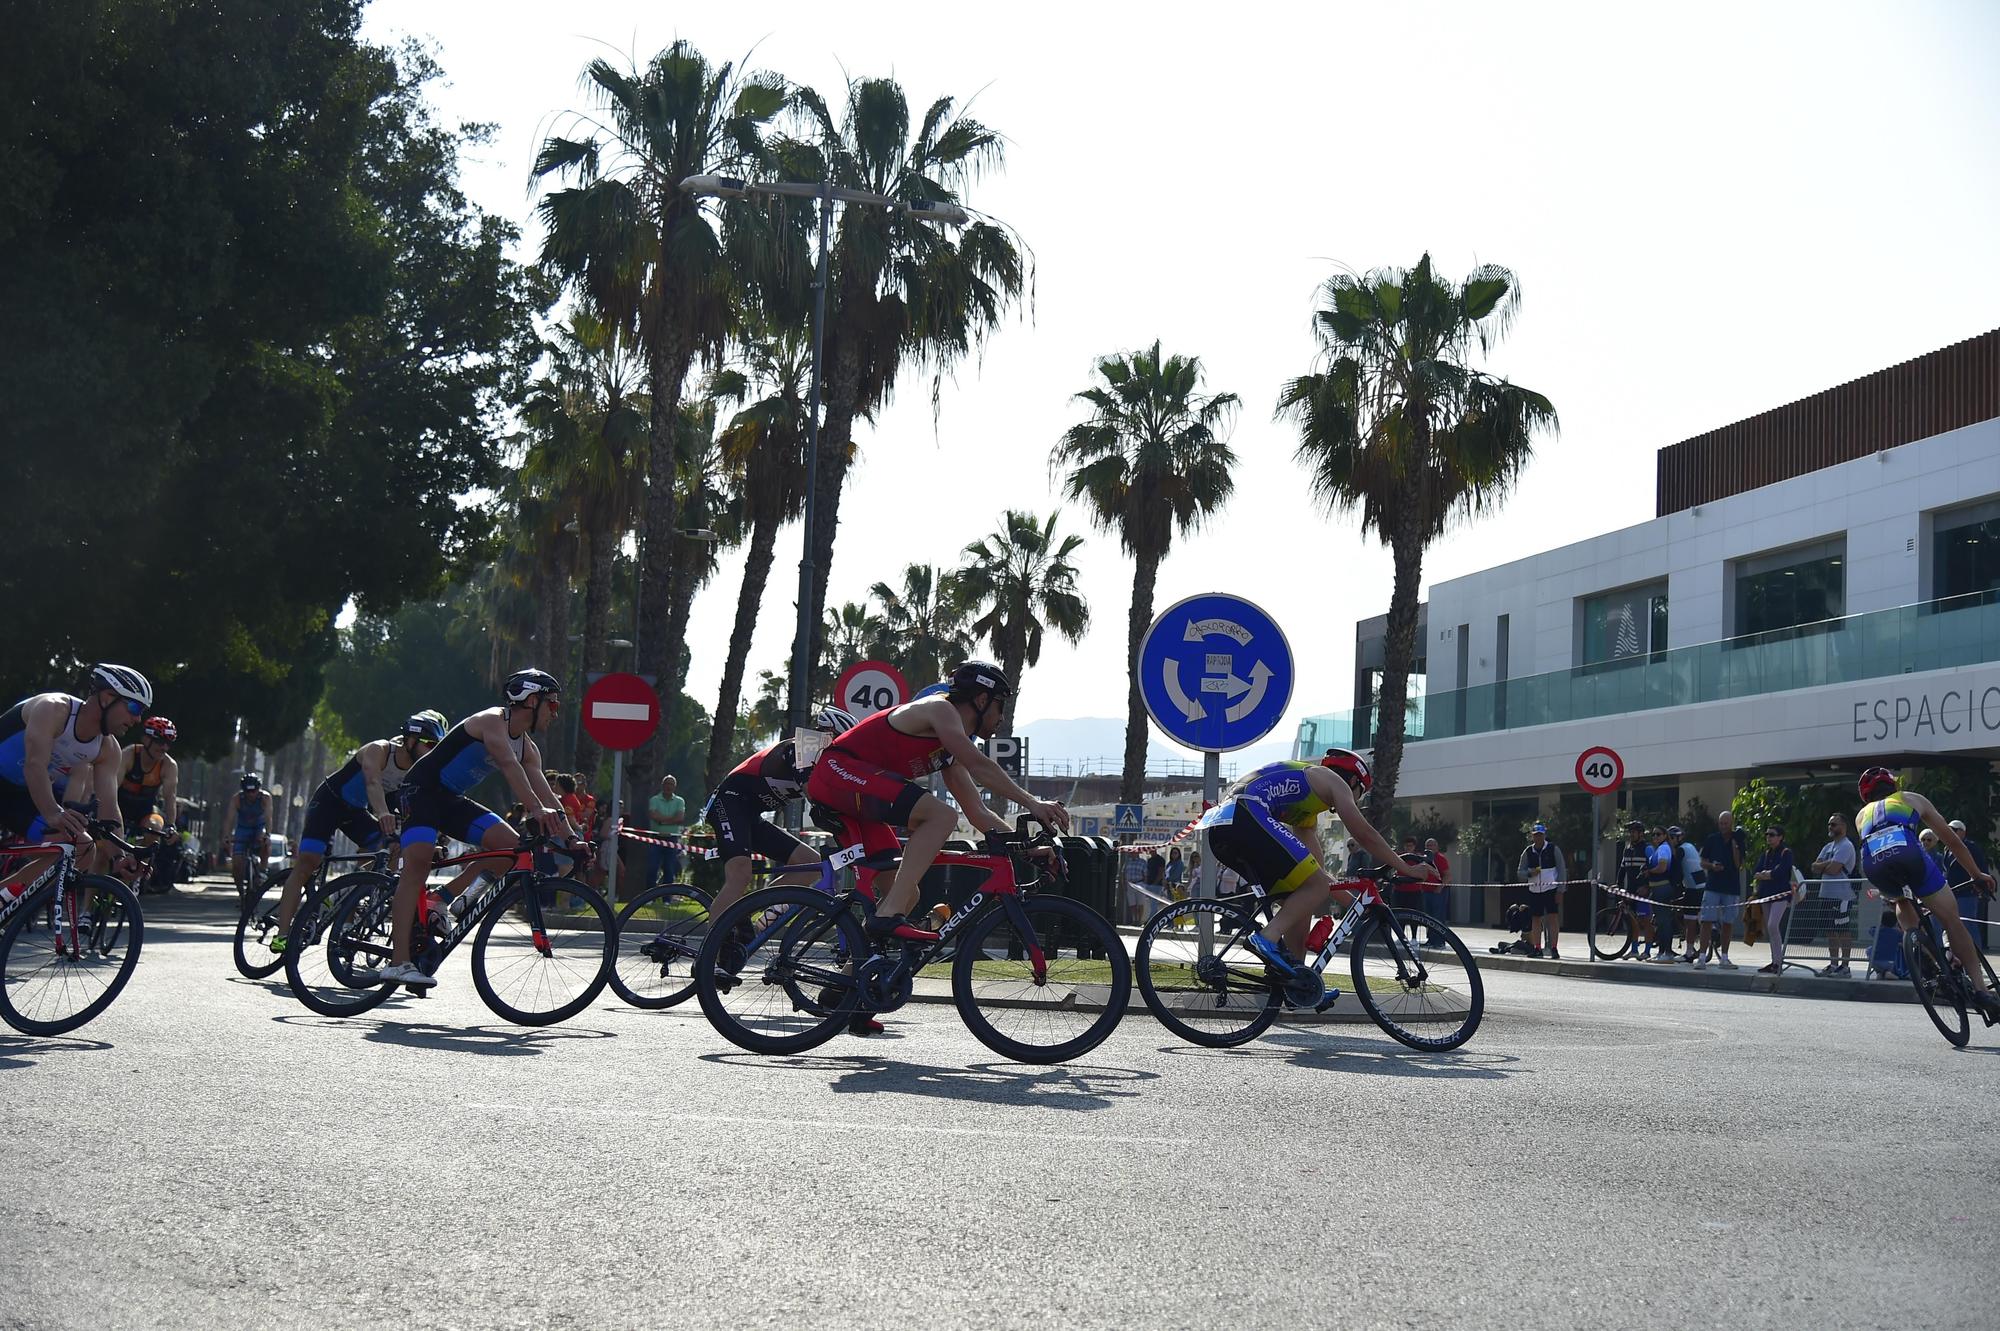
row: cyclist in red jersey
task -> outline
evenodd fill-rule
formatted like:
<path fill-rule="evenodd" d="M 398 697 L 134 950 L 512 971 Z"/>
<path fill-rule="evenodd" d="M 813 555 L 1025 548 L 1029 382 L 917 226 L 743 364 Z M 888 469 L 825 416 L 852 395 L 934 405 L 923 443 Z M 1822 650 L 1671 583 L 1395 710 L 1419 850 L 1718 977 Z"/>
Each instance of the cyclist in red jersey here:
<path fill-rule="evenodd" d="M 903 926 L 919 897 L 921 880 L 956 827 L 960 809 L 976 829 L 1006 832 L 1010 825 L 980 801 L 981 785 L 1023 806 L 1048 827 L 1067 832 L 1070 818 L 1061 803 L 1037 800 L 975 746 L 973 738 L 989 738 L 997 731 L 1012 685 L 998 668 L 983 662 L 965 662 L 951 671 L 946 692 L 877 713 L 835 739 L 814 767 L 805 789 L 809 799 L 845 817 L 870 853 L 899 846 L 893 827 L 908 827 L 910 835 L 890 888 L 879 896 L 867 929 L 878 939 Z M 940 771 L 959 809 L 928 793 L 916 780 Z"/>

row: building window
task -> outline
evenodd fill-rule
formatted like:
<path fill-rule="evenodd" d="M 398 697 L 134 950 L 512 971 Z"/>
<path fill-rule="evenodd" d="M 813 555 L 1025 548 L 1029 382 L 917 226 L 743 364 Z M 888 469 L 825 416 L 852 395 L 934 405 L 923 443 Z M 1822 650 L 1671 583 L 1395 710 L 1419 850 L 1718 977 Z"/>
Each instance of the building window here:
<path fill-rule="evenodd" d="M 1740 637 L 1788 631 L 1796 633 L 1824 631 L 1844 615 L 1844 538 L 1737 562 L 1734 568 L 1735 614 L 1734 636 Z"/>
<path fill-rule="evenodd" d="M 1667 584 L 1663 581 L 1593 596 L 1581 601 L 1581 628 L 1578 665 L 1585 666 L 1635 659 L 1667 649 Z"/>
<path fill-rule="evenodd" d="M 1934 596 L 1937 600 L 2000 591 L 2000 499 L 1936 516 L 1933 534 L 1932 565 Z"/>

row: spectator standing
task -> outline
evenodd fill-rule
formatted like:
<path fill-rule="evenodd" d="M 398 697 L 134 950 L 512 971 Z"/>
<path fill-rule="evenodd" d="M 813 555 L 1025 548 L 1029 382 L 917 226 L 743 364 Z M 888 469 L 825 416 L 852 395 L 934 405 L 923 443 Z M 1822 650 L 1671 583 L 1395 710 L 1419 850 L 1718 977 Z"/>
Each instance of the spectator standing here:
<path fill-rule="evenodd" d="M 1758 970 L 1763 973 L 1780 974 L 1784 967 L 1785 934 L 1784 921 L 1790 907 L 1797 899 L 1801 889 L 1795 878 L 1794 856 L 1784 842 L 1782 829 L 1774 824 L 1765 828 L 1765 848 L 1758 861 L 1753 876 L 1757 897 L 1781 892 L 1787 895 L 1765 904 L 1765 927 L 1768 935 L 1772 960 Z"/>
<path fill-rule="evenodd" d="M 1961 917 L 1981 949 L 1985 947 L 1986 919 L 1980 875 L 1989 872 L 1989 865 L 1982 847 L 1969 835 L 1965 822 L 1953 819 L 1948 825 L 1957 833 L 1976 862 L 1970 866 L 1962 865 L 1955 856 L 1947 853 L 1944 858 L 1947 885 L 1953 890 Z"/>
<path fill-rule="evenodd" d="M 1373 867 L 1373 859 L 1359 845 L 1357 841 L 1351 839 L 1346 842 L 1347 859 L 1345 872 L 1352 877 Z"/>
<path fill-rule="evenodd" d="M 1690 963 L 1696 959 L 1697 918 L 1706 884 L 1706 875 L 1698 849 L 1678 826 L 1668 828 L 1669 843 L 1675 854 L 1675 872 L 1678 901 L 1672 912 L 1681 929 L 1685 942 L 1685 952 L 1678 959 Z"/>
<path fill-rule="evenodd" d="M 1856 896 L 1854 879 L 1857 861 L 1854 845 L 1848 836 L 1844 816 L 1835 814 L 1829 817 L 1826 830 L 1828 839 L 1811 867 L 1818 880 L 1819 899 L 1826 903 L 1830 912 L 1826 926 L 1829 956 L 1829 964 L 1818 972 L 1822 977 L 1848 976 L 1853 938 L 1852 911 Z"/>
<path fill-rule="evenodd" d="M 1717 830 L 1703 845 L 1700 858 L 1707 877 L 1699 914 L 1698 954 L 1693 964 L 1703 968 L 1713 959 L 1722 969 L 1738 969 L 1728 955 L 1734 928 L 1741 915 L 1742 875 L 1748 847 L 1744 836 L 1735 826 L 1732 812 L 1724 811 L 1717 817 Z"/>
<path fill-rule="evenodd" d="M 1656 894 L 1654 875 L 1656 862 L 1660 878 L 1664 878 L 1667 856 L 1657 848 L 1664 844 L 1664 833 L 1654 828 L 1654 845 L 1648 845 L 1643 826 L 1636 818 L 1624 823 L 1625 840 L 1618 848 L 1615 882 L 1619 888 L 1637 897 L 1650 898 Z M 1644 961 L 1651 959 L 1654 934 L 1654 910 L 1650 900 L 1628 902 L 1635 919 L 1638 945 L 1633 960 Z"/>
<path fill-rule="evenodd" d="M 1560 959 L 1558 944 L 1563 883 L 1568 876 L 1563 852 L 1549 841 L 1545 824 L 1537 822 L 1531 828 L 1529 845 L 1524 849 L 1518 868 L 1523 881 L 1528 885 L 1530 918 L 1528 955 Z"/>
<path fill-rule="evenodd" d="M 1185 885 L 1186 868 L 1181 849 L 1177 846 L 1170 848 L 1164 872 L 1164 880 L 1168 896 L 1175 900 L 1183 899 L 1188 895 Z"/>
<path fill-rule="evenodd" d="M 677 843 L 672 846 L 653 846 L 648 857 L 647 881 L 649 886 L 665 882 L 679 882 L 685 855 L 680 844 L 684 839 L 688 823 L 685 799 L 677 794 L 678 782 L 676 776 L 667 773 L 661 780 L 659 791 L 648 800 L 648 829 L 653 835 L 671 839 Z"/>
<path fill-rule="evenodd" d="M 1422 911 L 1426 905 L 1425 883 L 1413 881 L 1396 881 L 1390 889 L 1391 905 L 1396 908 Z M 1398 847 L 1400 855 L 1407 860 L 1422 860 L 1428 863 L 1429 857 L 1419 853 L 1417 839 L 1412 835 L 1407 835 L 1402 838 Z"/>
<path fill-rule="evenodd" d="M 1185 881 L 1190 895 L 1194 894 L 1201 886 L 1202 858 L 1199 848 L 1189 850 L 1186 862 L 1187 866 Z"/>
<path fill-rule="evenodd" d="M 1429 913 L 1441 922 L 1448 922 L 1450 873 L 1452 868 L 1436 837 L 1425 841 L 1426 858 L 1433 864 L 1437 871 L 1435 886 L 1426 893 Z M 1427 939 L 1426 946 L 1443 946 L 1442 938 L 1432 937 Z"/>
<path fill-rule="evenodd" d="M 1156 845 L 1147 855 L 1144 881 L 1154 896 L 1144 904 L 1148 917 L 1167 895 L 1166 888 L 1167 860 Z"/>

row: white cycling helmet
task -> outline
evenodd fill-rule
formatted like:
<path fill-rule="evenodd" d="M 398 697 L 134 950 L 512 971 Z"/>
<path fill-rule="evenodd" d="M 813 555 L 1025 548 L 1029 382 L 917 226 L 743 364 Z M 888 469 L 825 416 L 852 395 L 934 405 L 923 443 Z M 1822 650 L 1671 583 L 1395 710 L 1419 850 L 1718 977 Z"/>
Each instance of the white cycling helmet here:
<path fill-rule="evenodd" d="M 101 663 L 94 666 L 89 674 L 93 689 L 107 689 L 134 704 L 141 710 L 150 710 L 153 703 L 153 689 L 145 676 L 132 668 L 113 664 Z"/>
<path fill-rule="evenodd" d="M 856 718 L 849 712 L 836 706 L 826 705 L 818 709 L 814 717 L 814 722 L 817 729 L 835 735 L 843 733 L 858 724 Z"/>

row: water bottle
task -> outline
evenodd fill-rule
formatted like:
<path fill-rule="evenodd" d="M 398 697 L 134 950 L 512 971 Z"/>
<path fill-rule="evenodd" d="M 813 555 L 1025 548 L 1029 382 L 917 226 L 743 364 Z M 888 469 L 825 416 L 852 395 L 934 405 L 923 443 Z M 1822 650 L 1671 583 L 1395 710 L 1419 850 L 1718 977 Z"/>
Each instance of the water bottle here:
<path fill-rule="evenodd" d="M 422 915 L 430 928 L 441 934 L 449 933 L 452 922 L 445 900 L 440 894 L 426 887 L 424 894 Z"/>
<path fill-rule="evenodd" d="M 1307 937 L 1306 946 L 1308 952 L 1317 953 L 1325 948 L 1334 931 L 1335 923 L 1332 917 L 1320 917 Z"/>

